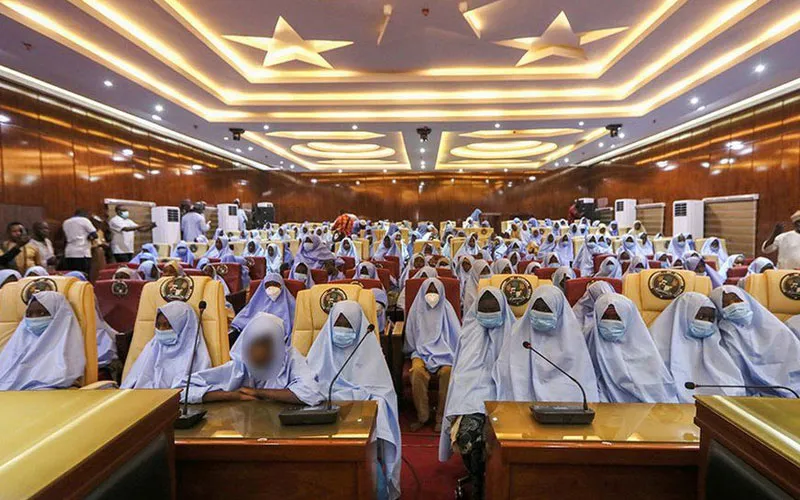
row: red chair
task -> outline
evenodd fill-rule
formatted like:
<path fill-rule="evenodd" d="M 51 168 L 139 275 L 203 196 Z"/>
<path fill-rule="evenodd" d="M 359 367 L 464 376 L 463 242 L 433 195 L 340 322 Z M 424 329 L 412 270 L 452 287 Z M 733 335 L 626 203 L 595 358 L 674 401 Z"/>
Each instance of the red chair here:
<path fill-rule="evenodd" d="M 748 266 L 737 266 L 729 269 L 727 273 L 727 279 L 735 279 L 738 283 L 738 279 L 743 278 L 747 274 Z"/>
<path fill-rule="evenodd" d="M 330 281 L 329 284 L 357 284 L 361 286 L 366 289 L 371 289 L 375 288 L 382 289 L 384 288 L 383 284 L 381 280 L 375 279 L 346 279 L 342 280 L 338 280 Z"/>
<path fill-rule="evenodd" d="M 229 289 L 231 294 L 234 294 L 242 290 L 242 272 L 241 265 L 237 263 L 217 263 L 211 265 L 215 268 L 218 275 L 223 278 Z"/>
<path fill-rule="evenodd" d="M 610 257 L 616 257 L 616 255 L 614 254 L 599 254 L 593 256 L 593 266 L 595 275 L 599 270 L 600 266 L 605 258 Z"/>
<path fill-rule="evenodd" d="M 188 268 L 190 269 L 184 269 L 184 273 L 188 276 L 204 276 L 205 274 L 204 272 L 198 269 Z"/>
<path fill-rule="evenodd" d="M 662 262 L 657 260 L 648 260 L 648 262 L 649 268 L 654 269 L 658 269 L 663 267 Z"/>
<path fill-rule="evenodd" d="M 715 270 L 717 270 L 718 269 L 717 262 L 703 259 L 705 260 L 706 266 L 710 267 Z"/>
<path fill-rule="evenodd" d="M 245 262 L 247 266 L 249 271 L 249 275 L 251 280 L 260 280 L 264 278 L 266 274 L 266 257 L 250 257 L 245 257 Z"/>
<path fill-rule="evenodd" d="M 353 257 L 345 256 L 339 256 L 338 258 L 342 259 L 344 263 L 343 268 L 344 271 L 355 268 L 356 266 L 355 260 Z"/>
<path fill-rule="evenodd" d="M 453 271 L 450 268 L 436 267 L 437 273 L 439 277 L 450 278 L 455 278 Z"/>
<path fill-rule="evenodd" d="M 391 275 L 389 270 L 385 268 L 378 268 L 376 269 L 380 282 L 382 283 L 385 290 L 389 290 L 391 283 Z M 355 269 L 349 269 L 344 272 L 346 278 L 351 279 L 355 277 Z M 358 279 L 363 279 L 362 277 Z"/>
<path fill-rule="evenodd" d="M 605 281 L 612 285 L 617 293 L 622 293 L 622 280 L 618 279 L 601 277 L 597 278 L 589 277 L 570 279 L 566 281 L 566 296 L 571 306 L 574 306 L 577 302 L 584 294 L 588 286 L 595 281 Z"/>
<path fill-rule="evenodd" d="M 123 333 L 132 332 L 134 328 L 140 299 L 143 288 L 148 282 L 132 280 L 99 280 L 93 284 L 101 315 L 110 326 L 116 330 Z"/>
<path fill-rule="evenodd" d="M 305 290 L 305 284 L 301 281 L 289 279 L 284 279 L 284 283 L 286 287 L 295 298 L 300 290 Z M 255 280 L 250 283 L 248 298 L 253 296 L 253 295 L 261 284 L 263 280 Z"/>
<path fill-rule="evenodd" d="M 104 266 L 103 270 L 108 269 L 112 269 L 114 270 L 120 267 L 125 266 L 130 267 L 128 268 L 134 269 L 138 268 L 138 264 L 134 263 L 130 263 L 119 262 L 115 263 L 108 263 Z"/>
<path fill-rule="evenodd" d="M 400 266 L 399 259 L 393 260 L 395 259 L 389 260 L 391 258 L 387 256 L 387 260 L 373 260 L 371 261 L 376 267 L 381 268 L 385 268 L 389 270 L 391 274 L 396 280 L 400 278 Z"/>
<path fill-rule="evenodd" d="M 310 269 L 312 279 L 315 284 L 323 284 L 328 282 L 328 276 L 327 272 L 323 269 Z"/>
<path fill-rule="evenodd" d="M 545 267 L 543 268 L 538 268 L 534 270 L 535 275 L 540 279 L 551 280 L 553 275 L 558 268 L 549 268 Z M 576 276 L 579 275 L 579 270 L 574 269 Z"/>
<path fill-rule="evenodd" d="M 737 286 L 741 278 L 733 277 L 735 278 L 728 278 L 726 279 L 724 284 L 726 285 L 730 285 Z"/>

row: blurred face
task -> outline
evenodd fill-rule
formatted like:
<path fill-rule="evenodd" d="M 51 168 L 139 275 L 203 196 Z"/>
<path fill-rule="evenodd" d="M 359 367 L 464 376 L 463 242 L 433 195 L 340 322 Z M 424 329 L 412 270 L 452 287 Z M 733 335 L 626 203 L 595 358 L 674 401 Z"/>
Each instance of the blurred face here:
<path fill-rule="evenodd" d="M 156 328 L 160 330 L 168 330 L 172 328 L 171 324 L 166 317 L 162 312 L 158 312 L 156 319 Z"/>
<path fill-rule="evenodd" d="M 39 302 L 35 299 L 32 299 L 27 308 L 25 316 L 29 318 L 37 318 L 50 316 L 50 314 L 44 306 Z"/>
<path fill-rule="evenodd" d="M 491 293 L 485 292 L 480 298 L 478 304 L 478 311 L 487 313 L 496 312 L 500 312 L 500 305 L 496 298 Z"/>
<path fill-rule="evenodd" d="M 50 235 L 50 228 L 48 222 L 39 222 L 33 225 L 34 230 L 34 234 L 38 237 L 43 238 L 48 238 Z"/>
<path fill-rule="evenodd" d="M 423 258 L 419 257 L 418 257 L 414 259 L 414 268 L 418 269 L 423 267 L 425 262 Z"/>
<path fill-rule="evenodd" d="M 9 228 L 8 234 L 11 241 L 19 241 L 26 231 L 23 225 L 19 224 L 15 224 Z"/>
<path fill-rule="evenodd" d="M 702 306 L 698 311 L 694 319 L 696 319 L 713 323 L 715 321 L 716 313 L 715 308 L 708 306 Z"/>
<path fill-rule="evenodd" d="M 323 262 L 323 267 L 328 275 L 332 276 L 336 275 L 337 271 L 334 261 L 330 260 L 328 260 Z"/>
<path fill-rule="evenodd" d="M 18 281 L 18 279 L 16 276 L 12 275 L 6 279 L 6 280 L 1 283 L 0 284 L 0 288 L 1 288 L 7 284 L 10 283 Z"/>
<path fill-rule="evenodd" d="M 796 232 L 800 233 L 800 219 L 797 220 L 793 222 L 793 226 Z"/>
<path fill-rule="evenodd" d="M 490 270 L 488 266 L 484 266 L 480 273 L 480 276 L 484 276 L 489 275 L 491 271 Z"/>
<path fill-rule="evenodd" d="M 256 250 L 256 246 L 255 242 L 252 242 L 252 241 L 248 243 L 248 251 L 252 253 L 254 253 Z"/>
<path fill-rule="evenodd" d="M 308 269 L 306 265 L 304 264 L 300 264 L 296 267 L 296 271 L 297 273 L 306 274 L 308 273 Z"/>
<path fill-rule="evenodd" d="M 532 307 L 532 309 L 541 312 L 553 312 L 542 298 L 537 298 Z"/>
<path fill-rule="evenodd" d="M 723 292 L 722 301 L 723 308 L 727 307 L 732 304 L 743 302 L 743 300 L 739 296 L 734 293 L 728 292 Z"/>
<path fill-rule="evenodd" d="M 469 260 L 465 259 L 461 261 L 461 267 L 464 272 L 468 272 L 471 270 L 472 266 Z"/>
<path fill-rule="evenodd" d="M 215 248 L 218 250 L 222 250 L 223 248 L 223 244 L 221 240 L 217 239 L 215 243 Z"/>
<path fill-rule="evenodd" d="M 206 265 L 203 269 L 203 273 L 208 276 L 213 278 L 215 275 L 215 271 L 212 265 Z"/>
<path fill-rule="evenodd" d="M 342 246 L 345 251 L 349 251 L 351 247 L 350 242 L 346 240 L 342 243 Z"/>
<path fill-rule="evenodd" d="M 275 251 L 274 247 L 270 246 L 267 250 L 267 252 L 270 257 L 274 257 L 275 255 Z"/>
<path fill-rule="evenodd" d="M 614 306 L 613 305 L 609 305 L 606 310 L 602 315 L 602 319 L 615 320 L 620 320 L 620 318 Z"/>
<path fill-rule="evenodd" d="M 249 346 L 247 355 L 251 365 L 257 368 L 265 368 L 274 360 L 274 352 L 273 343 L 270 338 L 265 338 L 261 337 L 253 341 Z"/>
<path fill-rule="evenodd" d="M 337 327 L 352 328 L 352 326 L 347 318 L 342 314 L 340 314 L 333 325 Z"/>
<path fill-rule="evenodd" d="M 431 284 L 429 284 L 428 288 L 426 291 L 426 293 L 434 293 L 438 294 L 438 291 L 436 287 L 432 282 Z"/>
<path fill-rule="evenodd" d="M 172 265 L 166 265 L 163 270 L 163 276 L 177 276 L 178 272 L 176 267 Z"/>

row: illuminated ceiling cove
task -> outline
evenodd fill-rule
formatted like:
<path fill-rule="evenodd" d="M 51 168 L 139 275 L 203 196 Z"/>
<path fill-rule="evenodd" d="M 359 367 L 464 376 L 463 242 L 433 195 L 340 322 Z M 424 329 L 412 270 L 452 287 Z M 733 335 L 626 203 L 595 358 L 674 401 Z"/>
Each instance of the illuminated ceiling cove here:
<path fill-rule="evenodd" d="M 419 171 L 530 171 L 577 164 L 783 84 L 800 78 L 796 55 L 800 49 L 800 4 L 795 0 L 465 0 L 338 0 L 332 3 L 315 0 L 0 0 L 0 65 L 210 143 L 277 169 L 329 172 Z M 622 124 L 621 135 L 611 138 L 605 126 Z M 228 128 L 244 128 L 240 143 L 233 140 Z M 416 129 L 426 126 L 432 130 L 426 141 L 421 141 Z"/>

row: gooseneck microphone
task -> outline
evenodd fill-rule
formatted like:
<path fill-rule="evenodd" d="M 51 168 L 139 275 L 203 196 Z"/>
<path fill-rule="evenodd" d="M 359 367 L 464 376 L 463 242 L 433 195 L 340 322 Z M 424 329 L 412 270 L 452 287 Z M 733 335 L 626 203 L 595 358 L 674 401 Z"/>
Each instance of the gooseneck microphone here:
<path fill-rule="evenodd" d="M 180 429 L 187 429 L 193 427 L 203 419 L 208 411 L 204 410 L 194 410 L 190 411 L 188 407 L 188 399 L 189 391 L 193 369 L 193 365 L 200 339 L 202 324 L 203 314 L 207 306 L 206 301 L 200 301 L 198 305 L 199 313 L 198 325 L 196 329 L 192 354 L 188 368 L 187 382 L 184 388 L 185 395 L 181 413 L 175 422 L 174 427 Z"/>
<path fill-rule="evenodd" d="M 793 394 L 794 397 L 800 399 L 800 395 L 794 390 L 786 386 L 774 385 L 728 385 L 722 384 L 718 385 L 710 384 L 697 384 L 693 382 L 686 382 L 683 386 L 687 389 L 692 390 L 700 388 L 738 388 L 760 390 L 778 389 L 787 391 Z"/>
<path fill-rule="evenodd" d="M 589 424 L 593 421 L 595 414 L 594 409 L 589 409 L 585 391 L 581 383 L 533 347 L 530 342 L 524 341 L 522 345 L 524 348 L 530 350 L 543 359 L 576 384 L 581 391 L 583 404 L 581 408 L 573 405 L 551 405 L 533 404 L 530 408 L 537 422 L 543 424 L 568 425 L 584 425 Z"/>

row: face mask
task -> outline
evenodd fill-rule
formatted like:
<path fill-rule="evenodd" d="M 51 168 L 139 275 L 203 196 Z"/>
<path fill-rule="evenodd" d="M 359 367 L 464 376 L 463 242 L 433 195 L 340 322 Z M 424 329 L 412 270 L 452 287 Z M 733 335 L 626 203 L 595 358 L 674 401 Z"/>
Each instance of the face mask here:
<path fill-rule="evenodd" d="M 425 300 L 430 307 L 435 307 L 438 303 L 440 299 L 440 295 L 437 293 L 426 293 L 425 296 Z"/>
<path fill-rule="evenodd" d="M 339 348 L 343 348 L 347 347 L 351 345 L 355 342 L 357 334 L 356 334 L 355 330 L 349 327 L 333 327 L 332 336 L 332 341 L 335 346 Z"/>
<path fill-rule="evenodd" d="M 621 338 L 625 332 L 625 325 L 621 320 L 601 319 L 598 323 L 598 330 L 602 339 L 609 341 L 615 341 Z"/>
<path fill-rule="evenodd" d="M 52 321 L 52 316 L 44 316 L 42 317 L 25 317 L 24 320 L 25 327 L 37 336 L 37 337 L 43 334 Z"/>
<path fill-rule="evenodd" d="M 557 326 L 557 319 L 554 313 L 550 312 L 544 312 L 531 309 L 529 314 L 531 318 L 534 329 L 541 331 L 552 331 Z"/>
<path fill-rule="evenodd" d="M 595 249 L 596 247 L 596 243 L 592 242 L 588 242 L 590 243 L 587 243 L 587 248 L 591 250 Z"/>
<path fill-rule="evenodd" d="M 179 247 L 177 250 L 177 254 L 180 256 L 185 256 L 187 253 L 187 249 L 184 247 Z"/>
<path fill-rule="evenodd" d="M 494 312 L 482 312 L 478 311 L 476 314 L 476 317 L 479 324 L 485 328 L 489 329 L 496 328 L 504 324 L 504 317 L 500 311 Z"/>
<path fill-rule="evenodd" d="M 163 345 L 169 346 L 174 345 L 178 342 L 178 336 L 176 332 L 172 329 L 161 330 L 157 328 L 155 330 L 155 337 L 157 341 Z"/>
<path fill-rule="evenodd" d="M 730 321 L 738 324 L 747 326 L 751 323 L 753 316 L 753 312 L 747 303 L 743 302 L 737 302 L 729 305 L 722 310 L 723 318 Z"/>
<path fill-rule="evenodd" d="M 124 219 L 128 219 L 129 217 L 129 212 L 127 211 L 124 211 L 120 212 L 120 217 Z"/>
<path fill-rule="evenodd" d="M 716 332 L 716 324 L 706 321 L 694 318 L 690 323 L 689 328 L 689 335 L 695 338 L 700 339 L 706 338 L 712 335 Z"/>
<path fill-rule="evenodd" d="M 275 301 L 281 292 L 281 288 L 274 286 L 271 286 L 266 288 L 266 293 L 271 300 Z"/>
<path fill-rule="evenodd" d="M 309 251 L 311 251 L 314 247 L 314 246 L 313 242 L 304 242 L 303 245 L 304 250 Z"/>
<path fill-rule="evenodd" d="M 295 279 L 302 282 L 306 282 L 307 278 L 307 274 L 301 273 L 295 273 Z"/>

